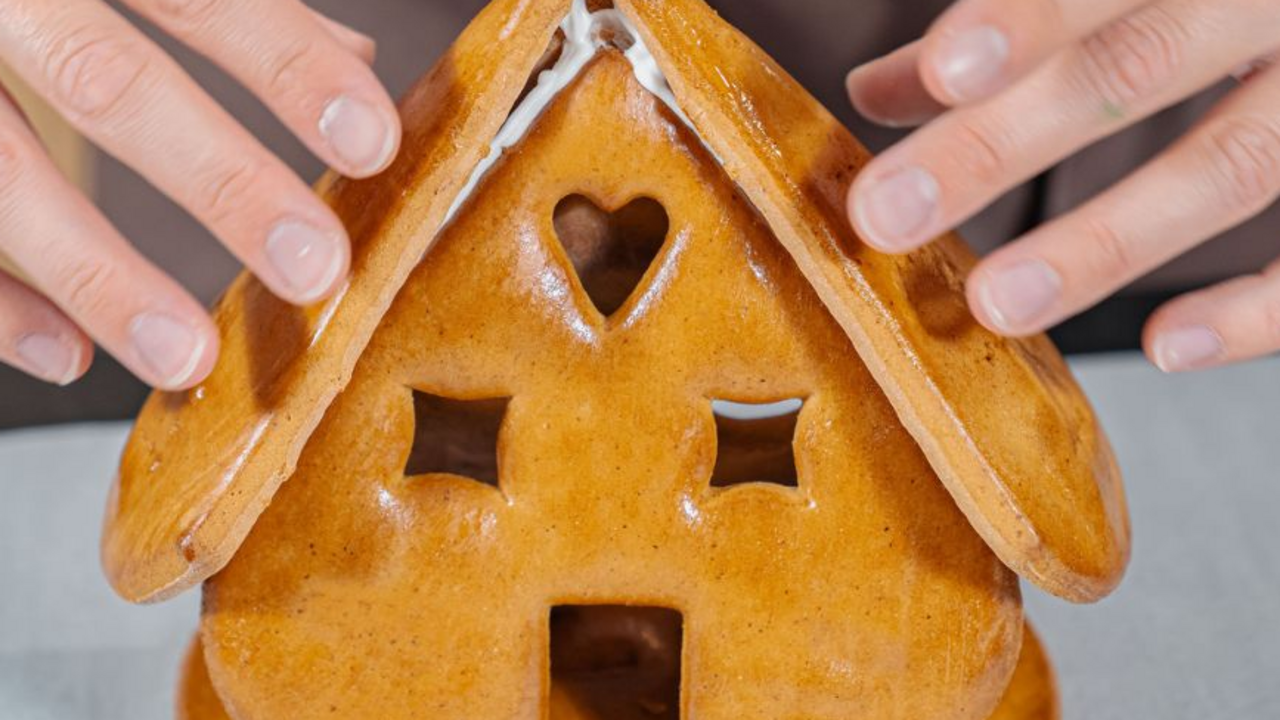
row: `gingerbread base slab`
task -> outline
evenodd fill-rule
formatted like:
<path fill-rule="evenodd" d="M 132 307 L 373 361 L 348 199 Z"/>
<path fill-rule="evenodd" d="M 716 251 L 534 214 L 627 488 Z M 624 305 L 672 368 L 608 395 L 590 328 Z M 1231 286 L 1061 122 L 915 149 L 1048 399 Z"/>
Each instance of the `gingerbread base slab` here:
<path fill-rule="evenodd" d="M 191 643 L 183 660 L 180 671 L 176 699 L 176 720 L 231 720 L 212 685 L 205 660 L 203 648 L 198 633 Z"/>
<path fill-rule="evenodd" d="M 1024 640 L 1021 654 L 1012 679 L 1003 699 L 989 720 L 1060 720 L 1061 716 L 1059 693 L 1055 673 L 1043 644 L 1034 628 L 1028 623 L 1024 629 Z"/>
<path fill-rule="evenodd" d="M 615 692 L 626 685 L 616 682 L 616 676 L 609 693 L 598 692 L 583 683 L 559 683 L 552 687 L 549 720 L 678 720 L 678 709 L 665 706 L 646 696 L 647 683 L 635 683 L 638 693 Z M 1042 643 L 1029 623 L 1025 630 L 1023 648 L 1013 677 L 1004 698 L 989 720 L 1061 720 L 1057 683 L 1053 669 Z M 177 695 L 176 720 L 232 720 L 212 686 L 205 663 L 203 649 L 198 635 L 193 641 L 183 662 Z"/>

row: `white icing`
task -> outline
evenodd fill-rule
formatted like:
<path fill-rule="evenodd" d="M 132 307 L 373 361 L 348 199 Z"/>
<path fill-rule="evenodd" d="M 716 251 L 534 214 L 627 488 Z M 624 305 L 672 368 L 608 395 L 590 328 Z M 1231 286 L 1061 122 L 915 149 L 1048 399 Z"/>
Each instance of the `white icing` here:
<path fill-rule="evenodd" d="M 535 122 L 556 97 L 574 80 L 601 49 L 624 38 L 631 45 L 624 53 L 641 85 L 658 98 L 687 126 L 697 134 L 689 119 L 679 106 L 669 84 L 651 53 L 626 16 L 616 9 L 604 9 L 593 13 L 587 8 L 586 0 L 573 0 L 570 11 L 561 24 L 564 40 L 561 54 L 554 66 L 540 73 L 536 85 L 515 108 L 491 143 L 489 154 L 477 165 L 445 216 L 444 225 L 448 224 L 474 192 L 484 177 L 497 163 L 505 152 L 523 139 Z"/>
<path fill-rule="evenodd" d="M 713 400 L 713 412 L 718 416 L 731 419 L 744 420 L 750 420 L 767 419 L 791 414 L 799 411 L 803 406 L 803 401 L 799 399 L 790 399 L 774 403 L 758 404 L 739 403 L 723 400 Z"/>
<path fill-rule="evenodd" d="M 623 13 L 615 9 L 607 9 L 596 12 L 593 16 L 602 27 L 610 27 L 628 39 L 631 44 L 624 54 L 632 66 L 636 78 L 643 87 L 662 101 L 685 125 L 694 130 L 692 123 L 680 107 L 666 78 L 643 39 Z"/>

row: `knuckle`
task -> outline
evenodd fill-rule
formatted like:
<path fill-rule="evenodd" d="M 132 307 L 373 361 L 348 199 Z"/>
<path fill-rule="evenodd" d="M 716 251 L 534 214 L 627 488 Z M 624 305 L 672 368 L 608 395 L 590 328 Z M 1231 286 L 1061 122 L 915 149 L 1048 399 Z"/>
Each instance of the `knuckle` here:
<path fill-rule="evenodd" d="M 243 213 L 246 207 L 258 200 L 255 190 L 264 171 L 260 164 L 251 160 L 242 160 L 221 165 L 207 175 L 205 182 L 197 183 L 191 210 L 208 224 L 221 224 L 237 214 Z"/>
<path fill-rule="evenodd" d="M 1271 203 L 1280 187 L 1280 130 L 1275 121 L 1257 117 L 1237 117 L 1220 119 L 1206 130 L 1208 176 L 1217 201 L 1237 211 L 1258 211 Z"/>
<path fill-rule="evenodd" d="M 1263 326 L 1260 330 L 1270 348 L 1280 349 L 1280 296 L 1273 295 L 1261 305 L 1261 319 Z"/>
<path fill-rule="evenodd" d="M 185 29 L 196 29 L 217 15 L 224 5 L 224 0 L 153 0 L 150 4 L 154 13 L 172 26 L 176 26 Z"/>
<path fill-rule="evenodd" d="M 58 297 L 74 313 L 83 317 L 92 317 L 100 314 L 112 305 L 110 294 L 115 272 L 109 264 L 85 260 L 74 260 L 66 263 L 57 270 L 53 282 Z"/>
<path fill-rule="evenodd" d="M 968 120 L 958 124 L 954 131 L 954 143 L 951 153 L 952 162 L 967 181 L 983 186 L 1002 185 L 1007 182 L 1009 172 L 1010 142 L 1010 133 L 996 129 L 987 124 L 972 120 Z"/>
<path fill-rule="evenodd" d="M 1064 33 L 1064 29 L 1080 27 L 1080 21 L 1076 18 L 1080 13 L 1080 8 L 1072 6 L 1079 4 L 1074 0 L 1038 0 L 1028 3 L 1024 0 L 1012 0 L 1009 5 L 1027 5 L 1033 12 L 1034 32 L 1056 43 L 1069 39 L 1070 33 Z"/>
<path fill-rule="evenodd" d="M 88 119 L 98 119 L 111 113 L 125 102 L 151 70 L 152 64 L 149 53 L 142 42 L 97 26 L 82 26 L 66 32 L 50 43 L 46 60 L 46 75 L 56 99 L 72 113 Z"/>
<path fill-rule="evenodd" d="M 1120 109 L 1150 97 L 1176 78 L 1182 66 L 1189 33 L 1183 21 L 1169 9 L 1156 4 L 1115 22 L 1084 41 L 1081 47 L 1082 59 L 1080 70 L 1086 89 L 1107 105 Z"/>
<path fill-rule="evenodd" d="M 371 63 L 376 58 L 378 47 L 377 42 L 371 38 L 361 36 L 351 39 L 352 50 L 360 57 Z"/>
<path fill-rule="evenodd" d="M 6 124 L 0 124 L 0 193 L 8 194 L 28 173 L 30 159 L 30 142 L 20 132 Z"/>
<path fill-rule="evenodd" d="M 309 39 L 300 39 L 282 47 L 267 65 L 265 80 L 266 88 L 272 93 L 278 95 L 293 95 L 306 84 L 306 69 L 318 65 L 314 61 L 317 51 L 315 43 Z"/>
<path fill-rule="evenodd" d="M 1231 337 L 1243 339 L 1247 345 L 1256 347 L 1263 351 L 1280 350 L 1280 294 L 1277 287 L 1264 274 L 1249 278 L 1246 282 L 1255 283 L 1255 294 L 1252 300 L 1236 299 L 1234 303 L 1224 302 L 1218 313 L 1224 316 L 1234 316 L 1235 320 L 1227 322 L 1228 326 L 1234 326 L 1234 332 L 1230 333 Z"/>
<path fill-rule="evenodd" d="M 1134 252 L 1134 244 L 1110 222 L 1101 218 L 1089 218 L 1084 220 L 1083 234 L 1092 252 L 1092 272 L 1098 276 L 1109 278 L 1130 277 L 1139 274 L 1142 265 Z"/>
<path fill-rule="evenodd" d="M 1276 6 L 1273 0 L 1240 0 L 1228 6 L 1234 11 L 1237 10 L 1246 13 L 1245 17 L 1269 18 L 1276 19 Z"/>

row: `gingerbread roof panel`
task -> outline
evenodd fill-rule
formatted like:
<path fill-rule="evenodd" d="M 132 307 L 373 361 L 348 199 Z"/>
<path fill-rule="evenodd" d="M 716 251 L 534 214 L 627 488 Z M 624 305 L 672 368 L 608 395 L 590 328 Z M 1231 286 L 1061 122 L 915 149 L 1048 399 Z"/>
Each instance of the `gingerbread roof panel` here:
<path fill-rule="evenodd" d="M 324 194 L 347 225 L 353 242 L 352 272 L 346 288 L 326 304 L 301 310 L 276 299 L 247 274 L 233 284 L 214 312 L 225 345 L 221 359 L 208 381 L 187 393 L 155 393 L 144 407 L 124 454 L 107 512 L 102 556 L 108 577 L 121 596 L 134 601 L 157 601 L 197 584 L 228 561 L 281 483 L 291 474 L 300 451 L 332 399 L 346 383 L 371 334 L 403 282 L 429 246 L 472 170 L 483 157 L 549 44 L 568 7 L 567 0 L 496 0 L 473 21 L 446 55 L 409 95 L 402 107 L 406 136 L 398 159 L 391 169 L 370 180 L 325 182 Z"/>
<path fill-rule="evenodd" d="M 658 68 L 636 68 L 639 79 L 693 127 L 787 250 L 827 310 L 837 320 L 965 515 L 1007 565 L 1046 589 L 1073 600 L 1095 600 L 1116 585 L 1128 558 L 1128 529 L 1121 482 L 1107 442 L 1069 372 L 1047 339 L 1005 340 L 982 329 L 964 307 L 962 283 L 972 261 L 962 243 L 950 237 L 903 259 L 878 254 L 859 242 L 844 217 L 843 195 L 868 155 L 849 134 L 772 60 L 697 0 L 619 0 L 618 7 L 656 57 Z M 158 600 L 196 584 L 226 565 L 293 467 L 321 417 L 343 386 L 395 294 L 436 235 L 501 151 L 486 154 L 490 140 L 503 149 L 519 138 L 504 137 L 517 117 L 507 118 L 553 41 L 553 33 L 569 12 L 569 0 L 497 1 L 484 11 L 405 104 L 407 142 L 390 172 L 365 182 L 337 182 L 326 194 L 351 228 L 354 245 L 353 275 L 343 295 L 325 305 L 302 311 L 278 302 L 250 277 L 236 281 L 216 313 L 224 338 L 224 358 L 209 381 L 190 393 L 153 395 L 129 442 L 108 512 L 103 553 L 108 575 L 120 593 L 131 600 Z M 644 294 L 603 299 L 613 307 L 645 300 Z"/>
<path fill-rule="evenodd" d="M 964 306 L 963 282 L 973 260 L 961 240 L 950 235 L 911 255 L 899 258 L 878 253 L 857 238 L 845 216 L 846 190 L 870 156 L 846 130 L 771 58 L 699 0 L 618 0 L 617 5 L 635 22 L 688 116 L 732 177 L 755 204 L 853 342 L 962 509 L 991 546 L 1011 568 L 1052 593 L 1076 601 L 1097 600 L 1118 585 L 1129 557 L 1129 529 L 1122 484 L 1114 457 L 1088 403 L 1052 344 L 1044 336 L 1021 340 L 999 338 L 979 325 Z"/>

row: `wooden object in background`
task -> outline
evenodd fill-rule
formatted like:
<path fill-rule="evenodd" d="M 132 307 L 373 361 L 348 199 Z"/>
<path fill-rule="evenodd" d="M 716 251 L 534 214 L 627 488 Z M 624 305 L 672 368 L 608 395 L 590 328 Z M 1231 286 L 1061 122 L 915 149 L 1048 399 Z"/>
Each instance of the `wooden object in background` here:
<path fill-rule="evenodd" d="M 10 94 L 29 120 L 50 156 L 60 170 L 85 193 L 92 197 L 94 180 L 94 151 L 91 145 L 23 81 L 0 61 L 0 85 Z M 0 251 L 0 269 L 22 279 L 22 274 Z"/>
<path fill-rule="evenodd" d="M 50 156 L 61 171 L 75 184 L 91 196 L 93 191 L 94 150 L 90 144 L 40 97 L 35 93 L 4 64 L 0 62 L 0 82 L 14 98 L 35 129 Z"/>

